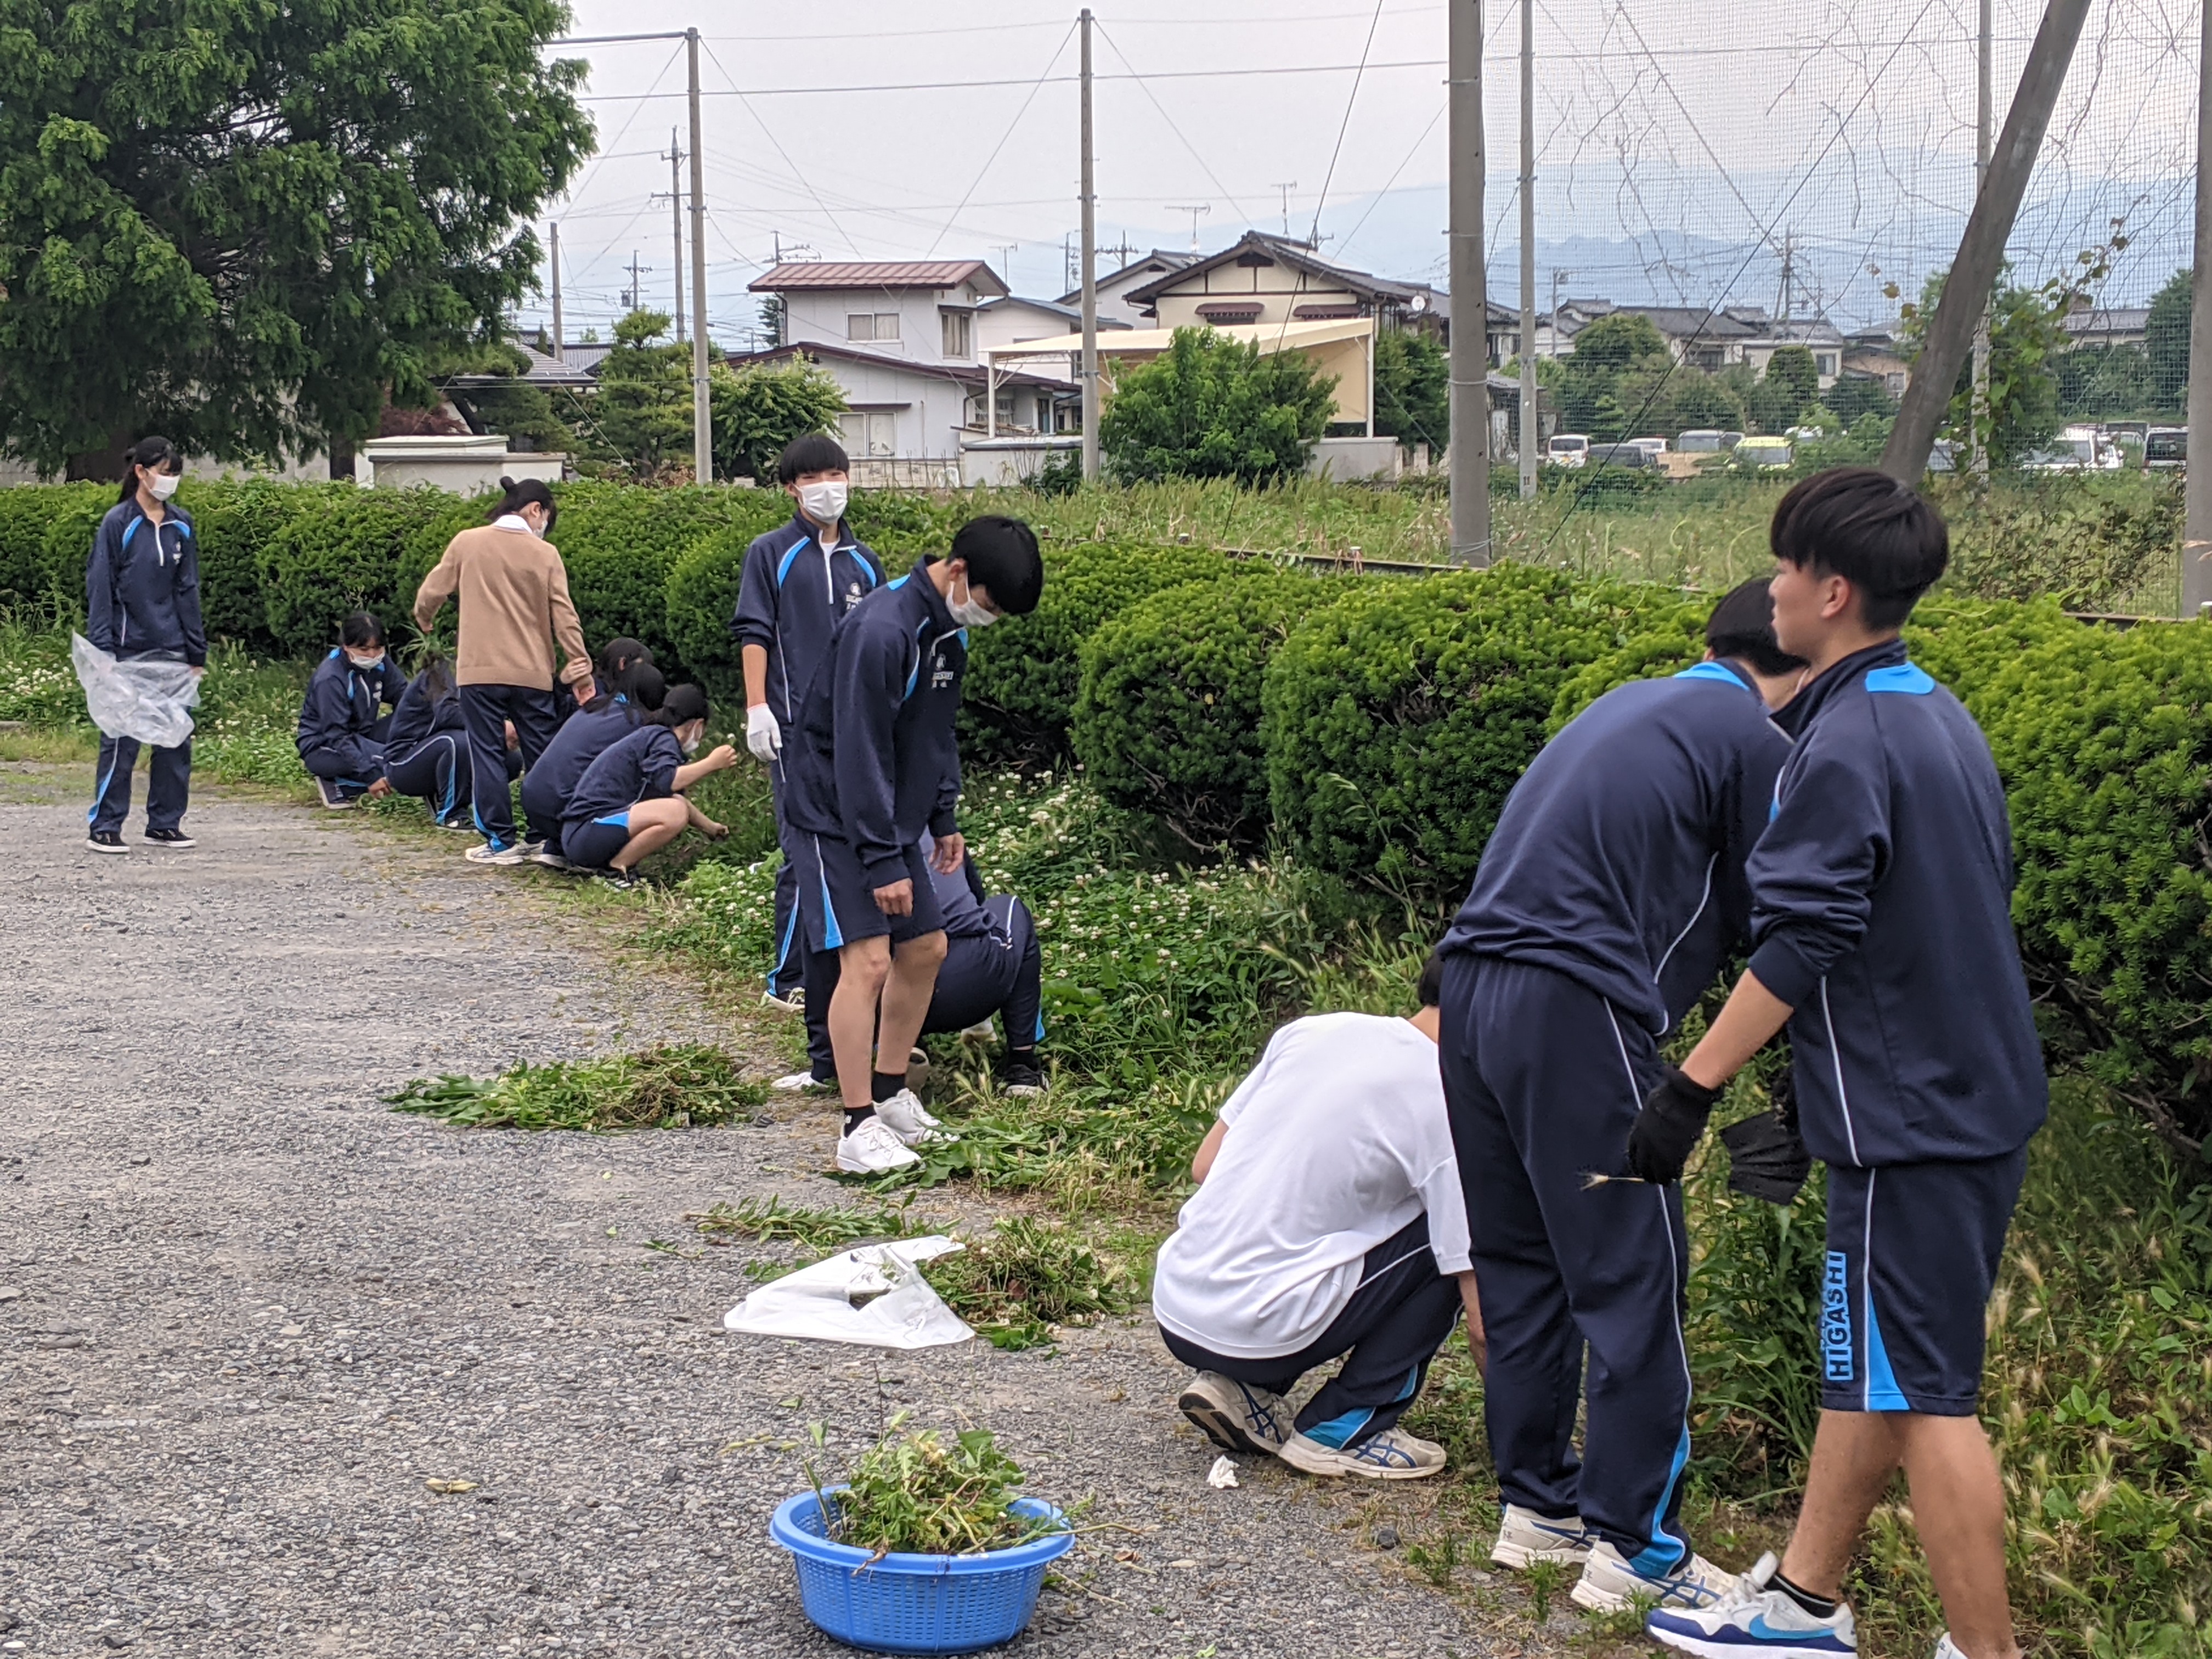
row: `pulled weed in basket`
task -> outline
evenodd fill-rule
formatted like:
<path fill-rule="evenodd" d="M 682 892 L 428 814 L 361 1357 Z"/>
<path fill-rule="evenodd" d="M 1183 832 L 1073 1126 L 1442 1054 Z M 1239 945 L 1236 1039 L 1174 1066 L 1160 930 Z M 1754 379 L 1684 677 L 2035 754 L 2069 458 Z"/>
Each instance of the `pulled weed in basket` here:
<path fill-rule="evenodd" d="M 827 1492 L 813 1456 L 802 1460 L 832 1541 L 870 1551 L 877 1558 L 890 1553 L 959 1555 L 1011 1548 L 1066 1528 L 1065 1520 L 1019 1514 L 1009 1509 L 1024 1477 L 1018 1465 L 998 1448 L 989 1430 L 941 1431 L 929 1428 L 902 1433 L 910 1414 L 902 1411 L 893 1416 L 884 1434 L 854 1461 L 841 1491 Z M 807 1427 L 816 1453 L 825 1450 L 825 1429 L 818 1421 Z"/>

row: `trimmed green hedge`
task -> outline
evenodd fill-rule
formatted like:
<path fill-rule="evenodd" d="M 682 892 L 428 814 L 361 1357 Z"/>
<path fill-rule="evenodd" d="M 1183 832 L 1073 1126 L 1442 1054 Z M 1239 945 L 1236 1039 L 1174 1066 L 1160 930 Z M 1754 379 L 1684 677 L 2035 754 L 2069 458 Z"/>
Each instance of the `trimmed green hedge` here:
<path fill-rule="evenodd" d="M 1231 578 L 1178 585 L 1141 599 L 1097 629 L 1082 647 L 1080 683 L 1072 726 L 1073 745 L 1094 785 L 1117 805 L 1155 812 L 1194 847 L 1254 848 L 1264 842 L 1270 825 L 1261 691 L 1267 664 L 1297 623 L 1352 590 L 1350 580 L 1261 566 L 1240 567 Z"/>
<path fill-rule="evenodd" d="M 276 647 L 289 654 L 309 656 L 334 644 L 343 617 L 356 608 L 373 611 L 394 632 L 409 614 L 416 589 L 461 523 L 481 520 L 481 510 L 442 491 L 363 489 L 341 486 L 334 494 L 290 517 L 255 553 L 268 630 Z"/>
<path fill-rule="evenodd" d="M 59 594 L 64 611 L 81 615 L 84 605 L 84 579 L 92 539 L 105 513 L 117 502 L 117 485 L 96 483 L 0 489 L 0 605 L 45 605 Z"/>
<path fill-rule="evenodd" d="M 708 538 L 734 538 L 741 556 L 744 544 L 789 517 L 790 501 L 778 491 L 697 488 L 650 489 L 586 483 L 562 485 L 556 493 L 561 507 L 551 540 L 562 553 L 587 644 L 596 653 L 606 640 L 623 635 L 641 639 L 670 673 L 700 670 L 682 641 L 696 631 L 696 620 L 687 617 L 680 626 L 671 600 L 672 577 L 686 553 Z"/>

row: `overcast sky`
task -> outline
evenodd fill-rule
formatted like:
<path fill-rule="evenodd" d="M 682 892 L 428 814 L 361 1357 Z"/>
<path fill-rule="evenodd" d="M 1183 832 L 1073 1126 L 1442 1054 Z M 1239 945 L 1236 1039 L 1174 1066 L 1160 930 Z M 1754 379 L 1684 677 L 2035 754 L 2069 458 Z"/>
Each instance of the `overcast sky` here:
<path fill-rule="evenodd" d="M 1907 288 L 1946 258 L 1972 191 L 1972 0 L 1778 0 L 1729 9 L 1743 28 L 1716 30 L 1711 9 L 1666 0 L 1536 0 L 1539 304 L 1548 304 L 1555 270 L 1566 292 L 1634 299 L 1776 302 L 1784 233 L 1792 234 L 1798 298 L 1857 319 L 1884 310 L 1883 282 Z M 744 286 L 781 248 L 826 258 L 982 257 L 1022 293 L 1055 296 L 1065 288 L 1063 244 L 1077 229 L 1077 39 L 1065 0 L 821 0 L 805 9 L 758 0 L 574 0 L 577 35 L 677 30 L 702 19 L 711 329 L 733 344 L 757 317 Z M 1100 244 L 1188 246 L 1221 247 L 1249 227 L 1322 234 L 1327 257 L 1395 276 L 1443 282 L 1447 178 L 1443 5 L 1407 0 L 1104 0 L 1095 35 Z M 2014 249 L 2027 264 L 2063 263 L 2124 216 L 2138 246 L 2117 284 L 2154 287 L 2187 231 L 2197 13 L 2160 0 L 2100 0 Z M 685 120 L 680 40 L 564 48 L 589 60 L 600 151 L 559 205 L 570 333 L 616 316 L 634 252 L 646 301 L 668 307 L 672 238 L 666 147 Z M 1517 301 L 1517 11 L 1491 4 L 1486 82 L 1492 293 Z M 1997 0 L 1999 119 L 2039 9 L 2029 0 Z"/>

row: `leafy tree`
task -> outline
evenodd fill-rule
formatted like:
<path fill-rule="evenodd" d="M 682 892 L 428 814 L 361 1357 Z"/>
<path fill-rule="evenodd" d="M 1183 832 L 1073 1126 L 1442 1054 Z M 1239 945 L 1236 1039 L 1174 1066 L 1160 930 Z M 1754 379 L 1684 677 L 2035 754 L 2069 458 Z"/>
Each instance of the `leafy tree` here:
<path fill-rule="evenodd" d="M 689 482 L 694 434 L 690 346 L 678 343 L 655 343 L 671 331 L 670 314 L 641 308 L 629 313 L 615 325 L 615 343 L 601 362 L 591 410 L 595 459 L 611 464 L 614 470 L 636 482 Z"/>
<path fill-rule="evenodd" d="M 763 299 L 758 308 L 758 316 L 763 335 L 763 349 L 775 349 L 785 343 L 786 304 L 780 295 L 769 295 Z"/>
<path fill-rule="evenodd" d="M 501 313 L 531 286 L 540 253 L 526 222 L 568 185 L 592 143 L 592 125 L 574 97 L 586 65 L 542 61 L 539 50 L 568 22 L 556 0 L 289 0 L 289 4 L 144 5 L 135 0 L 8 1 L 0 20 L 0 448 L 41 465 L 111 477 L 122 447 L 140 431 L 163 431 L 193 451 L 237 460 L 328 449 L 337 464 L 374 427 L 384 402 L 428 403 L 428 353 L 495 330 Z"/>
<path fill-rule="evenodd" d="M 1570 363 L 1573 367 L 1622 369 L 1638 359 L 1667 355 L 1666 341 L 1655 325 L 1639 313 L 1616 311 L 1597 319 L 1576 335 Z"/>
<path fill-rule="evenodd" d="M 1152 361 L 1126 371 L 1100 420 L 1099 441 L 1117 477 L 1131 482 L 1173 477 L 1231 477 L 1252 484 L 1300 471 L 1334 411 L 1334 378 L 1321 376 L 1309 360 L 1294 351 L 1262 355 L 1257 347 L 1206 329 L 1177 328 L 1168 349 Z"/>
<path fill-rule="evenodd" d="M 458 353 L 433 353 L 429 360 L 430 372 L 436 379 L 465 373 L 507 376 L 511 383 L 492 386 L 449 389 L 447 395 L 467 418 L 471 429 L 505 434 L 522 447 L 552 452 L 575 450 L 576 434 L 557 412 L 546 390 L 521 380 L 528 362 L 521 352 L 504 342 L 482 342 Z M 396 407 L 385 410 L 379 435 L 395 435 L 395 424 L 417 412 Z"/>
<path fill-rule="evenodd" d="M 1786 345 L 1775 350 L 1747 402 L 1747 415 L 1759 432 L 1776 435 L 1797 424 L 1818 397 L 1818 373 L 1811 351 L 1803 345 Z"/>
<path fill-rule="evenodd" d="M 1863 375 L 1842 376 L 1820 399 L 1846 430 L 1854 430 L 1861 418 L 1869 413 L 1886 419 L 1893 417 L 1898 406 L 1881 380 Z"/>
<path fill-rule="evenodd" d="M 2144 353 L 2148 361 L 2149 399 L 2153 407 L 2178 415 L 2183 409 L 2187 384 L 2192 305 L 2191 270 L 2185 268 L 2176 272 L 2154 296 L 2148 318 Z"/>
<path fill-rule="evenodd" d="M 764 483 L 773 481 L 780 453 L 794 439 L 810 433 L 834 430 L 847 403 L 839 383 L 817 365 L 802 356 L 787 363 L 757 364 L 733 370 L 718 364 L 710 371 L 709 389 L 714 469 L 719 477 L 749 477 Z"/>
<path fill-rule="evenodd" d="M 1988 452 L 1992 466 L 2008 467 L 2049 443 L 2061 426 L 2054 362 L 2069 344 L 2062 320 L 2083 291 L 2080 283 L 2057 276 L 2032 289 L 2001 280 L 1991 305 Z M 1905 353 L 1917 358 L 1940 297 L 1947 271 L 1940 270 L 1928 276 L 1918 304 L 1902 306 Z M 1942 434 L 1964 446 L 1972 437 L 1972 361 L 1961 365 Z M 2101 268 L 2092 268 L 2083 277 L 2101 275 Z"/>
<path fill-rule="evenodd" d="M 1449 427 L 1449 363 L 1445 353 L 1435 340 L 1425 335 L 1403 330 L 1382 333 L 1375 342 L 1376 430 L 1398 438 L 1405 447 L 1427 442 L 1433 453 L 1441 453 L 1448 444 Z"/>
<path fill-rule="evenodd" d="M 2130 344 L 2077 347 L 2059 356 L 2054 363 L 2058 410 L 2065 416 L 2117 416 L 2161 407 L 2160 400 L 2154 395 L 2151 362 L 2145 349 Z"/>
<path fill-rule="evenodd" d="M 1649 420 L 1656 410 L 1653 397 L 1673 367 L 1664 338 L 1646 317 L 1619 311 L 1594 320 L 1575 337 L 1573 353 L 1565 360 L 1556 399 L 1562 430 L 1583 433 L 1600 441 L 1617 441 L 1630 435 L 1626 428 L 1642 415 Z"/>

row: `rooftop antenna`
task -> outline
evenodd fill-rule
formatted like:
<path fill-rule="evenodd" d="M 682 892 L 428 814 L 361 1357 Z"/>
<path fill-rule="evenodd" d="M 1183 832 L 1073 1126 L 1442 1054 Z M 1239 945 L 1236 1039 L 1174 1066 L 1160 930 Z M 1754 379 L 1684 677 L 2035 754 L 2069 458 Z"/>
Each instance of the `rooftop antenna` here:
<path fill-rule="evenodd" d="M 1204 216 L 1210 214 L 1211 204 L 1167 204 L 1167 210 L 1174 212 L 1187 212 L 1192 215 L 1190 252 L 1194 254 L 1200 252 L 1199 232 L 1199 221 Z"/>
<path fill-rule="evenodd" d="M 1285 240 L 1290 240 L 1291 234 L 1288 219 L 1288 202 L 1289 193 L 1297 187 L 1297 181 L 1273 183 L 1270 187 L 1277 189 L 1281 194 L 1282 234 Z"/>

